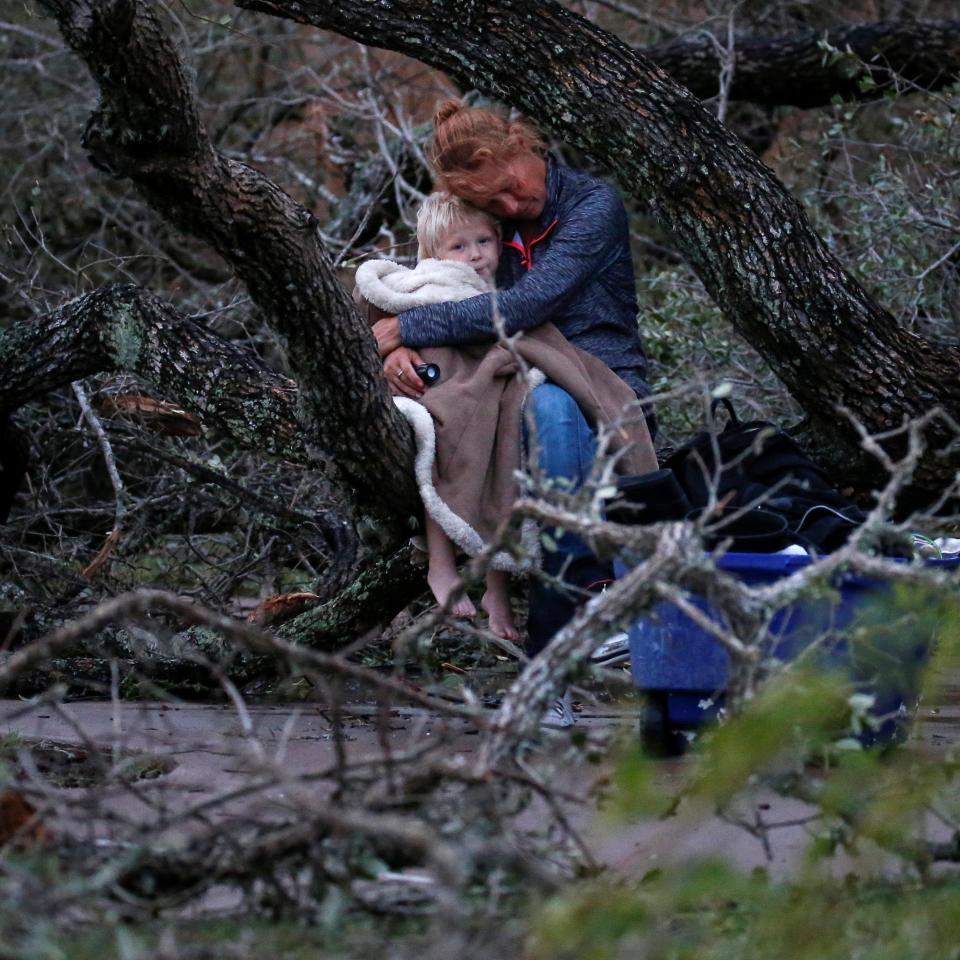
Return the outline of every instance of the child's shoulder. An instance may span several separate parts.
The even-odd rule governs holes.
[[[429,258],[421,261],[412,269],[391,261],[381,260],[367,261],[358,268],[356,276],[356,288],[365,299],[382,309],[393,313],[428,305],[461,300],[488,292],[489,287],[470,265],[462,262]]]
[[[358,285],[388,276],[399,271],[409,272],[410,268],[388,259],[377,258],[364,261],[357,267],[355,278]]]

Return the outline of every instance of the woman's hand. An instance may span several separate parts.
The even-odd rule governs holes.
[[[419,399],[424,393],[424,385],[413,366],[424,362],[418,353],[411,348],[401,346],[386,355],[384,361],[383,374],[393,395],[397,396],[404,396],[414,399]]]
[[[374,323],[372,328],[381,357],[385,357],[401,346],[400,330],[398,316],[384,318]]]

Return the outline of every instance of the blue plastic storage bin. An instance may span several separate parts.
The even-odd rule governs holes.
[[[875,711],[880,716],[911,710],[916,701],[919,670],[928,655],[927,644],[910,641],[892,644],[896,649],[861,648],[847,643],[842,633],[865,611],[867,602],[890,587],[887,582],[844,573],[825,596],[788,606],[776,613],[770,625],[765,655],[788,661],[825,633],[829,636],[818,653],[820,663],[845,671],[857,685],[877,696]],[[729,657],[720,644],[670,602],[660,602],[633,624],[629,631],[632,677],[637,688],[651,695],[663,724],[690,729],[715,718],[727,684]],[[752,585],[769,584],[812,563],[807,555],[727,553],[717,561],[717,567]],[[868,742],[887,739],[896,734],[899,725],[892,720],[864,738]],[[714,620],[719,620],[704,597],[690,596],[691,602]],[[960,558],[927,561],[932,566],[953,568],[960,565]]]

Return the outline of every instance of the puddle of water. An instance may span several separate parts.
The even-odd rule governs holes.
[[[110,748],[89,747],[48,739],[32,740],[15,737],[0,743],[0,762],[11,769],[14,780],[22,780],[37,774],[53,786],[61,788],[78,788],[113,782],[131,782],[159,777],[172,771],[176,766],[174,759],[133,751],[121,751],[115,754]]]

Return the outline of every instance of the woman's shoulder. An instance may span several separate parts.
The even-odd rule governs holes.
[[[356,268],[355,281],[358,286],[362,287],[367,284],[400,271],[408,271],[409,268],[389,259],[374,258],[365,261]]]
[[[597,209],[619,207],[623,204],[615,187],[605,180],[589,172],[568,167],[557,163],[558,189],[557,194],[558,212],[586,206]]]

